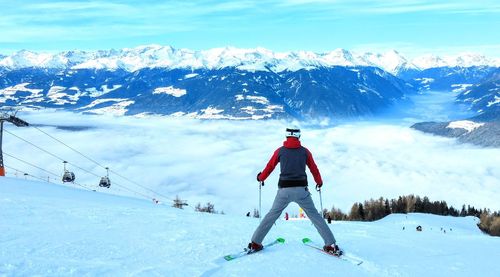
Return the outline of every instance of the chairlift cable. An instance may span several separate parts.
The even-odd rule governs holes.
[[[47,180],[40,177],[35,176],[21,170],[8,166],[5,165],[5,168],[12,170],[16,170],[14,171],[19,172],[23,174],[25,175],[23,176],[31,176],[31,177],[39,179],[44,181],[47,182]]]
[[[46,150],[23,138],[7,130],[3,130],[7,133],[29,144],[47,154],[61,161],[65,161],[66,160]],[[139,184],[133,181],[110,169],[109,171],[122,178],[138,186],[150,191],[157,195],[169,200],[174,200],[161,194]],[[71,147],[52,136],[47,133],[40,130],[39,128],[35,127],[38,130],[64,145],[76,152],[85,157],[99,166],[106,168],[97,162]],[[113,182],[113,184],[138,195],[140,195],[148,199],[153,199],[149,196],[130,189],[117,183]],[[83,171],[100,178],[101,176],[98,175],[77,165],[70,162],[66,162],[69,164]],[[86,188],[86,187],[76,183],[74,183],[78,185]]]
[[[3,131],[25,142],[42,151],[62,161],[66,161],[60,157],[59,157],[40,147],[21,137],[16,135],[9,131],[5,130]]]
[[[56,176],[57,177],[61,177],[57,174],[51,173],[51,172],[39,167],[20,159],[8,154],[7,155],[21,162],[37,168],[41,170]],[[8,166],[4,166],[7,168],[21,172],[33,177],[41,180],[45,182],[47,182],[47,180],[43,178],[39,177],[37,177],[28,173]],[[94,190],[84,185],[80,184],[76,182],[71,182],[74,184],[84,188],[88,190]],[[60,184],[56,183],[48,181],[48,182],[59,185]],[[6,154],[5,151],[4,154]]]
[[[25,139],[17,135],[16,135],[9,131],[5,130],[3,130],[7,133],[25,142],[42,151],[60,160],[64,162],[66,160],[44,149]],[[102,177],[98,175],[75,164],[70,162],[66,162],[69,164],[87,173],[95,176],[99,178]]]
[[[136,182],[131,180],[124,176],[110,169],[108,170],[117,176],[122,178],[128,181],[129,182],[134,184],[155,194],[168,200],[174,201],[173,200],[175,199],[173,199],[155,191],[144,186],[143,186]]]
[[[3,130],[7,133],[25,142],[42,151],[64,162],[65,160],[58,156],[40,147],[29,141],[6,130]],[[114,182],[115,185],[123,188],[124,189],[141,196],[146,197],[146,199],[151,199],[151,197],[141,193],[137,192],[119,184],[115,183]],[[98,175],[75,164],[68,162],[67,163],[79,169],[97,177],[99,178],[102,177]],[[85,186],[79,184],[75,182],[73,182],[73,183],[88,189],[91,190]],[[8,155],[12,157],[14,156],[10,155]]]
[[[7,168],[24,174],[24,176],[30,176],[37,179],[42,180],[42,181],[51,183],[55,184],[55,183],[48,181],[48,180],[41,177],[35,176],[23,171],[9,166],[4,166]]]
[[[59,174],[54,173],[44,169],[40,167],[28,162],[14,156],[5,152],[3,152],[3,154],[19,161],[23,163],[27,164],[40,170],[55,176],[58,177],[60,177]]]
[[[58,142],[62,144],[70,149],[84,157],[88,160],[96,164],[105,169],[107,168],[93,159],[85,155],[79,151],[65,143],[51,135],[46,132],[35,126],[32,126],[36,129],[46,135]]]
[[[84,157],[88,160],[105,169],[108,169],[108,167],[104,166],[98,162],[77,150],[65,143],[44,131],[39,128],[35,126],[34,127],[34,128],[46,135],[77,153]],[[173,199],[155,191],[140,184],[134,181],[133,181],[126,177],[118,173],[111,169],[109,169],[109,172],[111,172],[117,176],[120,177],[125,180],[140,187],[149,191],[159,196],[169,200],[173,201]]]

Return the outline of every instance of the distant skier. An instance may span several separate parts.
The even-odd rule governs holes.
[[[263,249],[262,242],[272,226],[290,202],[295,202],[303,209],[320,234],[324,241],[324,250],[331,253],[338,253],[339,249],[337,245],[334,236],[324,220],[315,207],[308,188],[307,176],[305,170],[307,164],[315,180],[317,189],[322,188],[323,182],[320,173],[313,159],[311,152],[300,144],[300,129],[296,129],[286,128],[286,140],[281,147],[275,151],[264,170],[257,175],[257,180],[263,182],[272,172],[279,162],[281,172],[278,184],[279,188],[272,207],[255,231],[249,244],[248,248],[254,251],[259,251]]]

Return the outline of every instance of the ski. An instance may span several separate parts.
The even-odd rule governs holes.
[[[325,251],[324,251],[322,247],[314,243],[311,239],[307,238],[303,238],[305,239],[302,239],[303,244],[310,247],[320,251],[326,254],[331,256],[336,257],[342,260],[348,261],[354,264],[360,266],[363,262],[364,261],[354,258],[355,257],[346,256],[343,252],[343,250],[340,251],[340,254],[335,254]]]
[[[231,254],[224,256],[224,258],[226,261],[230,261],[238,258],[252,254],[263,251],[267,248],[273,246],[273,245],[282,244],[286,241],[285,240],[284,238],[277,238],[277,239],[267,244],[263,245],[264,248],[260,251],[253,251],[249,249],[245,248],[244,249],[243,251],[233,254]]]

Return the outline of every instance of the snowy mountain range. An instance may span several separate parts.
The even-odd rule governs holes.
[[[84,51],[67,51],[53,54],[47,53],[37,53],[25,50],[19,51],[8,56],[0,57],[0,66],[11,70],[24,68],[35,67],[59,69],[106,69],[111,70],[122,69],[128,71],[134,71],[145,68],[192,69],[219,69],[231,67],[247,71],[271,71],[275,72],[292,71],[322,67],[343,66],[363,66],[378,67],[395,75],[402,71],[414,69],[421,70],[438,67],[460,67],[483,66],[500,67],[500,59],[491,59],[479,54],[471,53],[465,53],[455,56],[448,56],[442,57],[431,55],[425,55],[410,60],[394,50],[382,54],[353,52],[343,49],[336,49],[330,52],[318,53],[307,51],[283,52],[275,52],[262,48],[244,49],[229,47],[198,51],[186,49],[176,49],[170,46],[150,45],[116,50]]]
[[[150,45],[127,49],[88,52],[84,51],[68,51],[55,54],[34,52],[23,50],[8,56],[0,57],[0,103],[6,106],[20,106],[36,108],[55,108],[100,114],[109,113],[120,115],[139,115],[156,114],[199,118],[240,119],[344,117],[371,116],[399,102],[407,102],[407,95],[423,90],[452,90],[478,84],[491,75],[500,65],[499,59],[491,59],[475,54],[465,54],[454,57],[425,56],[410,60],[393,50],[383,54],[351,52],[340,48],[323,54],[305,51],[278,53],[263,48],[243,49],[229,47],[198,51],[173,48],[169,46]]]

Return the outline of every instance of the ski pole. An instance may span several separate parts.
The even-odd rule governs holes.
[[[316,187],[316,189],[319,193],[320,199],[320,206],[321,210],[320,215],[321,213],[322,218],[324,218],[323,211],[322,198],[321,189],[320,187]]]
[[[262,215],[261,214],[261,194],[262,186],[264,186],[264,182],[263,181],[259,181],[259,222],[261,222]]]

